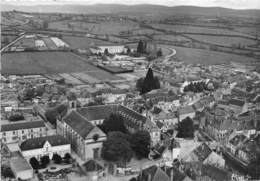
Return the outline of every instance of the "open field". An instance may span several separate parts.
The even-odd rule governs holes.
[[[192,41],[188,39],[179,35],[169,35],[165,34],[167,35],[155,35],[154,34],[153,39],[158,40],[163,40],[177,42],[188,42]]]
[[[113,34],[117,35],[122,32],[132,31],[133,30],[137,28],[139,28],[139,26],[137,23],[130,21],[125,21],[119,22],[109,21],[97,23],[92,23],[77,21],[55,21],[57,22],[52,22],[49,24],[49,28],[52,29],[62,30],[79,31],[86,31],[86,33],[101,34]]]
[[[152,24],[153,27],[156,28],[173,31],[175,32],[182,33],[203,33],[208,34],[227,35],[235,35],[250,36],[245,34],[225,29],[216,28],[204,27],[191,26],[185,25],[177,25],[159,24]]]
[[[132,31],[133,35],[147,35],[158,34],[162,34],[164,33],[151,29],[137,29]]]
[[[176,51],[176,55],[172,56],[186,63],[195,64],[201,64],[205,65],[218,64],[228,63],[232,61],[234,62],[247,63],[251,61],[255,61],[256,59],[248,57],[232,54],[205,50],[195,49],[190,48],[176,47],[172,46]]]
[[[46,74],[65,73],[72,72],[85,71],[92,70],[90,71],[101,70],[96,67],[87,63],[73,54],[69,52],[48,52],[22,52],[8,53],[4,53],[1,58],[2,58],[2,66],[1,73],[6,74]]]
[[[253,27],[235,27],[235,30],[242,33],[248,34],[253,36],[258,35],[259,38],[260,34],[260,25],[256,25]]]
[[[63,36],[62,39],[63,40],[70,45],[71,48],[76,49],[81,48],[85,49],[89,48],[94,45],[102,44],[106,43],[105,44],[109,43],[107,41],[103,41],[98,39],[96,39],[85,37],[79,37],[67,36]]]
[[[31,48],[35,47],[35,42],[34,38],[23,38],[21,39],[12,45],[13,46],[19,46],[24,47]]]
[[[231,45],[239,46],[239,45],[243,47],[245,46],[246,47],[249,45],[254,45],[258,42],[256,41],[251,39],[236,37],[221,36],[217,36],[199,35],[187,35],[190,37],[196,40],[201,41],[206,43],[210,43],[218,45],[227,46],[233,46]]]
[[[121,80],[123,79],[119,77],[115,75],[114,75],[111,73],[101,70],[99,71],[94,71],[84,72],[90,76],[95,78],[99,80],[108,81],[114,81]]]

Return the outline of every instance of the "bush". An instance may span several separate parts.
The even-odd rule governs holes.
[[[38,170],[39,168],[39,164],[38,160],[34,157],[32,157],[29,162],[30,162],[31,165],[34,170]]]
[[[71,157],[72,156],[68,153],[66,153],[64,157],[65,158],[63,158],[66,163],[70,163]]]
[[[56,154],[54,154],[52,158],[52,161],[53,159],[54,163],[59,164],[61,163],[62,159],[60,155]]]
[[[14,175],[10,167],[6,167],[2,165],[1,168],[1,175],[5,178],[14,178]]]
[[[45,156],[47,155],[44,156],[40,158],[41,162],[41,166],[45,168],[47,167],[47,166],[50,162],[49,156]]]
[[[21,114],[19,114],[15,113],[17,114],[12,114],[9,118],[10,121],[17,121],[24,120],[24,116]]]

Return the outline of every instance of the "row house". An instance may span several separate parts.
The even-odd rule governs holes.
[[[25,121],[27,122],[23,122],[6,124],[1,125],[1,130],[0,134],[2,142],[5,143],[12,143],[27,140],[25,139],[33,138],[42,137],[47,135],[47,128],[44,123],[44,121]]]

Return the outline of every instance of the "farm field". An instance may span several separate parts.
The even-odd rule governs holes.
[[[79,79],[81,82],[86,83],[92,83],[90,84],[94,83],[98,83],[100,82],[99,80],[95,78],[90,76],[83,72],[78,72],[70,74],[77,79]]]
[[[3,47],[17,38],[19,36],[13,36],[7,35],[9,36],[3,35],[1,37],[1,47]],[[5,42],[6,41],[8,42]]]
[[[69,52],[16,52],[14,53],[6,53],[2,54],[2,62],[1,73],[4,74],[49,74],[64,73],[91,70],[91,71],[100,70],[96,67],[87,63],[73,54]]]
[[[179,35],[170,35],[164,34],[166,35],[155,35],[154,34],[153,39],[158,40],[174,41],[175,42],[190,42],[190,40],[186,38]]]
[[[69,74],[65,73],[61,73],[63,74],[58,74],[63,78],[64,78],[66,83],[74,85],[78,85],[85,84],[83,82]]]
[[[180,33],[202,33],[211,34],[226,35],[226,34],[231,35],[235,35],[250,36],[245,34],[225,29],[216,28],[204,27],[191,26],[185,25],[177,25],[159,24],[152,24],[153,27],[156,28],[168,30]]]
[[[98,23],[92,23],[76,21],[55,21],[57,22],[52,22],[49,24],[49,28],[52,29],[62,30],[79,31],[86,31],[86,33],[103,34],[112,34],[117,35],[121,32],[127,31],[131,31],[137,28],[139,28],[139,25],[136,23],[131,21],[127,21],[117,22],[109,21]]]
[[[108,72],[102,70],[98,71],[92,71],[84,72],[90,76],[95,78],[96,79],[104,81],[116,81],[121,80],[123,79],[119,77]]]
[[[62,39],[63,40],[68,44],[69,44],[71,48],[76,49],[82,48],[86,49],[91,47],[92,46],[99,44],[105,44],[109,43],[109,42],[97,39],[90,38],[86,37],[79,37],[67,36],[63,36]]]
[[[247,47],[249,45],[255,45],[257,42],[254,40],[245,38],[235,37],[221,36],[217,36],[199,35],[187,35],[190,37],[196,40],[208,43],[217,44],[215,45],[230,46],[234,45],[238,46],[238,45]]]
[[[251,61],[255,61],[256,59],[248,57],[233,54],[217,52],[205,50],[188,48],[178,47],[172,46],[176,51],[176,55],[174,55],[174,58],[176,58],[186,63],[195,64],[201,64],[206,65],[219,64],[228,63],[232,61],[234,62],[247,63]]]
[[[133,35],[147,35],[158,34],[162,34],[164,33],[151,29],[137,29],[132,31]]]
[[[235,30],[242,33],[249,34],[253,36],[259,35],[258,36],[259,38],[260,34],[260,26],[255,25],[255,27],[235,27]]]
[[[35,47],[35,42],[34,38],[23,38],[21,39],[12,45],[13,46],[19,46],[28,48],[32,48]]]

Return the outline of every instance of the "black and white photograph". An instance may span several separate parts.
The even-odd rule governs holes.
[[[0,84],[1,120],[0,125],[1,181],[260,181],[260,0],[0,0],[0,33],[1,39]]]

